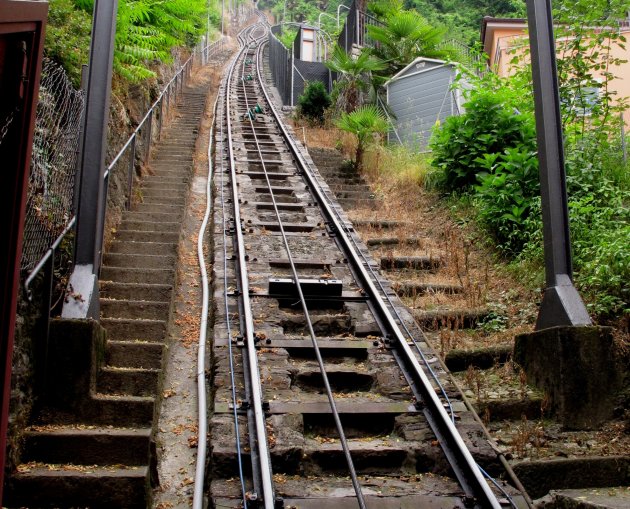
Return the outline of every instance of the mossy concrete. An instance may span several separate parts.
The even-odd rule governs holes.
[[[584,430],[595,429],[613,415],[616,394],[620,390],[622,375],[615,357],[612,333],[613,329],[608,327],[555,327],[517,336],[514,349],[514,359],[524,370],[527,376],[527,381],[544,391],[550,399],[551,409],[559,420],[567,429]]]
[[[105,331],[97,321],[89,319],[56,319],[51,322],[46,374],[46,390],[45,399],[47,407],[69,411],[79,411],[89,400],[94,391],[97,370],[103,365],[105,354],[105,344],[106,340]]]

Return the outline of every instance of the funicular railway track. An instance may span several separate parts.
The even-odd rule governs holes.
[[[262,73],[262,49],[268,28],[262,20],[239,34],[241,49],[230,66],[217,102],[214,132],[214,276],[213,401],[210,406],[210,497],[212,507],[317,508],[463,507],[498,508],[520,500],[512,486],[486,480],[478,464],[496,476],[500,466],[480,427],[466,408],[434,351],[393,299],[393,293],[379,279],[366,252],[309,159],[296,144],[269,99]]]

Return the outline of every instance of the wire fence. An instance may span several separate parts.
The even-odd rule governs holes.
[[[34,268],[57,238],[65,229],[72,217],[81,120],[84,107],[84,95],[82,91],[75,90],[62,67],[49,59],[44,58],[36,116],[24,232],[23,251],[21,265],[22,271],[30,271]]]

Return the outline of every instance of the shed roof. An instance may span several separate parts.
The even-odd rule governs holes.
[[[386,82],[384,85],[386,87],[391,83],[398,80],[410,77],[420,72],[426,72],[447,65],[454,66],[455,64],[442,60],[429,58],[425,57],[418,57]],[[420,71],[412,73],[407,72],[415,66],[423,62],[438,64],[436,66]]]

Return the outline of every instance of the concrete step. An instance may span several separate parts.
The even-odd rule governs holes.
[[[410,297],[421,295],[436,293],[455,294],[463,292],[464,288],[460,285],[438,284],[434,284],[415,282],[395,282],[391,285],[399,296]]]
[[[15,507],[56,507],[60,508],[81,507],[89,507],[93,509],[104,509],[116,507],[134,509],[143,509],[147,507],[148,468],[144,466],[127,468],[95,468],[78,472],[76,468],[54,469],[38,467],[14,474],[9,481],[4,504]]]
[[[151,190],[172,191],[176,191],[179,193],[185,193],[189,190],[189,185],[185,182],[166,182],[157,180],[161,178],[159,177],[154,178],[144,181],[142,185],[139,189],[143,194],[147,191]]]
[[[179,155],[181,156],[190,158],[193,150],[193,146],[168,146],[160,144],[153,153],[154,160],[159,160],[162,155],[171,154]]]
[[[346,181],[335,184],[328,183],[330,189],[335,192],[366,192],[371,193],[372,191],[371,187],[364,182],[354,183]]]
[[[174,136],[172,131],[167,133],[163,133],[163,137],[160,143],[160,148],[188,149],[192,150],[196,144],[196,141],[192,139],[186,140],[182,138],[179,142]]]
[[[412,313],[419,326],[428,330],[438,330],[442,328],[451,329],[465,329],[474,328],[481,321],[488,317],[490,313],[489,309],[481,308],[479,309],[441,309],[429,311],[417,310],[413,310]]]
[[[352,199],[356,200],[367,199],[374,199],[375,195],[368,186],[364,186],[367,188],[363,190],[362,189],[346,188],[345,190],[341,190],[335,191],[331,189],[334,193],[338,199]]]
[[[380,200],[372,199],[358,199],[338,198],[337,201],[344,209],[362,209],[375,210],[381,207],[382,203]]]
[[[139,254],[129,254],[113,253],[111,254],[105,254],[103,258],[103,266],[123,268],[144,269],[169,269],[175,266],[177,259],[177,255],[161,255]],[[146,281],[150,283],[159,283],[170,284],[170,281],[161,281]],[[141,282],[143,281],[134,280],[130,282]],[[110,280],[102,276],[101,279]]]
[[[170,302],[131,300],[119,300],[107,298],[101,298],[100,302],[101,318],[122,318],[145,319],[155,320],[162,319],[167,319],[170,313]]]
[[[157,369],[143,368],[124,368],[107,366],[99,370],[97,377],[97,388],[100,393],[107,394],[126,394],[134,396],[152,396],[156,395],[158,387],[158,381],[161,370]]]
[[[106,364],[112,366],[134,368],[141,368],[160,369],[162,365],[162,357],[164,350],[164,346],[159,343],[155,343],[140,341],[113,341],[111,340],[107,342],[107,347],[105,359]]]
[[[357,228],[368,229],[383,230],[383,229],[387,230],[405,226],[409,223],[403,221],[389,220],[380,220],[376,219],[372,220],[368,219],[369,220],[354,220],[353,225]]]
[[[159,223],[163,222],[172,223],[178,223],[180,229],[181,225],[180,221],[183,213],[168,213],[152,212],[130,211],[123,212],[123,222],[126,220],[135,221],[139,221]]]
[[[412,270],[433,271],[439,268],[443,265],[442,259],[438,257],[424,256],[389,256],[380,258],[380,267],[384,270]]]
[[[123,242],[143,242],[178,243],[181,235],[177,232],[171,232],[165,231],[161,232],[157,231],[147,231],[135,230],[119,229],[116,233],[116,240]]]
[[[370,247],[395,246],[413,246],[417,247],[422,245],[424,240],[423,238],[411,237],[404,238],[394,237],[378,237],[366,240],[366,245]]]
[[[140,191],[142,196],[145,201],[148,198],[165,198],[175,205],[181,202],[184,202],[186,197],[188,188],[174,189],[166,189],[162,187],[154,188],[150,188],[144,187],[140,189]]]
[[[139,340],[160,343],[165,341],[167,333],[167,322],[163,320],[149,319],[108,318],[101,318],[101,325],[106,329],[109,340],[128,341]]]
[[[150,255],[165,256],[174,256],[177,254],[178,244],[177,242],[153,242],[131,241],[125,241],[115,240],[110,243],[109,250],[110,254]]]
[[[133,283],[121,282],[101,281],[99,285],[100,289],[100,296],[103,298],[123,300],[152,301],[166,302],[170,304],[173,290],[172,285],[160,284]]]
[[[360,177],[325,177],[326,182],[329,186],[332,189],[339,185],[343,186],[350,185],[367,185],[364,179]]]
[[[190,181],[190,175],[177,175],[171,176],[167,175],[163,176],[156,175],[152,175],[146,179],[145,182],[158,183],[162,183],[166,185],[173,184],[186,184],[187,186]]]
[[[104,265],[102,268],[100,278],[103,281],[108,281],[143,284],[153,284],[172,285],[175,277],[175,272],[174,268],[154,268],[156,269],[144,268],[122,267]]]
[[[143,465],[147,463],[150,450],[151,428],[133,429],[91,428],[61,426],[59,427],[44,427],[32,430],[27,430],[24,434],[23,461],[28,463],[32,461],[53,464],[62,464],[71,463],[75,465]]]
[[[150,232],[176,232],[178,235],[181,228],[181,223],[177,221],[166,222],[144,221],[140,219],[135,219],[132,217],[122,220],[119,230],[130,230]]]
[[[184,211],[184,202],[174,205],[172,201],[166,197],[162,198],[144,197],[142,202],[134,206],[134,210],[138,212],[147,213],[159,213],[168,212],[181,218]]]
[[[155,398],[150,396],[113,395],[96,393],[86,397],[74,411],[68,412],[61,411],[45,412],[43,422],[47,425],[60,425],[75,426],[78,422],[86,426],[121,427],[150,427],[153,419],[155,407]]]

